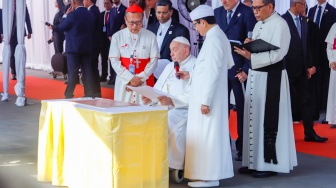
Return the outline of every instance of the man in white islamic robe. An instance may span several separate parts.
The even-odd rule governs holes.
[[[243,157],[242,166],[239,170],[240,173],[251,174],[257,178],[269,177],[277,174],[277,172],[288,173],[297,165],[297,161],[291,111],[291,107],[288,78],[283,59],[288,51],[291,36],[288,26],[285,20],[274,11],[275,0],[255,0],[252,7],[256,18],[258,21],[253,31],[252,40],[261,39],[280,48],[280,49],[257,53],[251,53],[246,50],[235,48],[236,52],[251,60],[251,65],[247,81],[247,88],[245,96],[244,127]],[[246,39],[245,42],[250,42],[250,39]]]
[[[143,85],[147,85],[154,86],[154,79],[153,72],[157,65],[157,61],[159,57],[159,51],[155,34],[145,29],[142,29],[142,21],[143,17],[142,10],[138,5],[134,4],[127,9],[125,15],[126,28],[115,33],[112,37],[109,54],[111,64],[117,75],[114,90],[114,100],[122,101],[132,103],[140,103],[142,99],[140,95],[126,88],[127,85],[137,87]]]
[[[331,69],[330,74],[329,89],[328,94],[328,98],[326,114],[326,122],[327,120],[329,124],[332,124],[330,128],[336,128],[336,77],[336,45],[335,41],[336,37],[336,22],[331,28],[329,32],[325,41],[326,43],[327,41],[327,54],[329,62],[329,65]]]
[[[189,102],[188,120],[186,138],[186,151],[184,177],[195,181],[187,183],[191,187],[210,187],[219,186],[219,180],[233,177],[233,169],[228,124],[228,85],[228,68],[231,68],[234,64],[231,52],[231,46],[225,34],[216,23],[213,9],[207,5],[200,5],[189,14],[196,29],[205,39],[201,50],[198,56],[192,73],[190,79],[191,88]]]
[[[142,97],[144,104],[151,104],[152,106],[159,105],[164,105],[169,106],[168,117],[168,129],[169,139],[168,141],[169,167],[176,170],[183,170],[184,168],[185,149],[187,120],[188,116],[188,101],[189,95],[187,94],[190,90],[189,80],[187,79],[184,80],[177,78],[175,66],[179,66],[179,71],[186,71],[191,72],[195,62],[196,58],[190,54],[190,44],[188,40],[184,37],[177,37],[170,42],[171,57],[173,62],[169,63],[165,68],[154,86],[153,87],[170,95],[175,97],[168,99],[170,103],[166,103],[165,97],[161,97],[157,99],[150,99],[143,96]],[[174,65],[177,61],[178,65]]]

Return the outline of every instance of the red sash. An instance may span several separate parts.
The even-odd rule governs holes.
[[[141,73],[145,68],[148,63],[149,61],[150,63],[150,58],[146,59],[138,59],[139,62],[142,62],[140,63],[139,64],[139,68],[135,68],[135,74]],[[128,58],[120,57],[121,64],[128,70],[129,70],[130,60],[130,58]],[[152,73],[146,81],[146,84],[153,87],[154,85],[154,76]],[[136,61],[134,58],[133,63],[136,67]]]

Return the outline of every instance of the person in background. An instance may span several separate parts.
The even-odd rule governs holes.
[[[115,33],[125,28],[126,26],[124,17],[125,15],[126,7],[119,1],[121,0],[113,0],[113,6],[110,12],[109,17],[109,27],[107,30],[107,34],[109,38],[110,41],[113,40],[112,37]],[[115,84],[116,77],[116,73],[112,67],[111,64],[109,64],[110,68],[110,74],[109,79],[107,83],[108,85],[112,85]]]
[[[336,23],[334,23],[329,32],[325,41],[326,41],[327,45],[327,49],[326,49],[328,57],[330,69],[331,69],[330,74],[330,78],[328,98],[327,108],[326,115],[326,119],[331,126],[329,127],[334,128],[336,128],[336,77],[336,42],[335,44],[336,36]]]
[[[101,12],[100,15],[101,31],[100,29],[101,43],[100,51],[101,57],[101,69],[100,82],[105,82],[107,81],[108,71],[109,62],[108,60],[108,56],[110,44],[110,42],[109,38],[107,34],[107,30],[109,27],[109,17],[110,9],[111,11],[113,5],[112,0],[104,0],[104,5],[105,11]]]
[[[328,140],[327,138],[324,138],[317,135],[313,127],[314,125],[311,97],[310,98],[309,80],[311,77],[312,61],[310,49],[307,43],[308,25],[306,21],[306,18],[301,16],[305,11],[305,0],[290,0],[290,9],[282,16],[287,23],[290,30],[291,36],[290,44],[288,52],[285,58],[286,66],[286,70],[288,74],[290,90],[291,102],[292,114],[294,117],[294,113],[299,113],[301,118],[303,121],[304,129],[305,141],[318,142],[324,142]]]
[[[52,31],[52,36],[50,40],[52,41],[54,46],[55,52],[56,53],[63,53],[64,51],[63,46],[65,38],[65,36],[64,32]],[[52,26],[53,25],[59,25],[62,19],[64,13],[63,11],[65,10],[61,10],[59,5],[57,1],[55,1],[55,6],[58,10],[54,17]]]
[[[72,0],[71,5],[68,9],[63,18],[62,22],[58,25],[50,25],[49,28],[56,31],[60,31],[65,32],[66,40],[66,47],[65,51],[67,55],[68,79],[67,86],[64,93],[65,98],[73,98],[76,85],[78,83],[78,79],[79,69],[81,69],[84,84],[84,93],[85,97],[96,97],[93,88],[93,81],[92,62],[93,42],[94,28],[92,27],[95,23],[95,16],[91,13],[84,7],[83,0]]]
[[[10,58],[10,65],[12,76],[11,80],[16,80],[16,73],[15,58],[14,53],[15,55],[15,49],[18,43],[17,39],[17,35],[16,16],[16,0],[14,0],[14,12],[13,25],[10,40],[11,55]],[[32,34],[32,29],[31,22],[28,10],[28,8],[26,8],[26,12],[25,21],[27,29],[27,31],[25,29],[25,36],[28,38],[26,39],[30,39]],[[28,31],[28,33],[26,32]]]
[[[98,61],[101,43],[100,28],[101,28],[100,23],[100,13],[99,8],[94,4],[96,4],[96,0],[84,0],[83,3],[84,3],[84,7],[88,9],[94,16],[95,20],[93,25],[91,26],[94,28],[94,32],[92,36],[90,37],[93,37],[93,45],[92,62],[93,82],[93,97],[101,97],[101,93],[100,80],[98,65]],[[85,77],[82,78],[85,79]]]
[[[172,19],[173,9],[171,0],[159,0],[156,5],[156,12],[155,12],[158,22],[149,25],[147,29],[153,32],[156,36],[156,37],[160,52],[160,57],[157,68],[155,70],[154,75],[157,80],[164,69],[164,68],[171,60],[171,55],[170,57],[171,52],[169,46],[169,45],[173,39],[179,36],[182,36],[190,40],[189,31],[185,26],[177,22]]]
[[[308,18],[313,21],[317,25],[319,29],[318,36],[318,43],[314,45],[316,45],[318,49],[317,59],[318,65],[316,68],[316,71],[318,76],[318,80],[320,107],[320,112],[325,112],[327,104],[328,92],[329,84],[330,70],[329,63],[326,51],[327,44],[325,42],[326,37],[331,27],[336,21],[336,9],[325,0],[317,0],[317,5],[316,5],[309,9]],[[323,120],[322,120],[323,125],[329,123]]]
[[[226,35],[229,40],[239,41],[239,42],[243,43],[248,36],[249,31],[251,34],[255,24],[256,20],[250,7],[248,7],[240,2],[239,0],[222,0],[223,6],[215,9],[214,11],[216,22]],[[244,108],[244,93],[243,91],[247,77],[249,66],[248,67],[249,62],[243,57],[234,52],[232,53],[235,65],[228,71],[228,97],[229,95],[228,101],[230,101],[230,94],[233,89],[236,106],[237,116],[237,129],[238,137],[235,143],[236,148],[236,152],[235,161],[242,161],[243,130]]]

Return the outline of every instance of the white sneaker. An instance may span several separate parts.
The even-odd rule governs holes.
[[[26,106],[27,105],[27,101],[25,97],[17,97],[17,99],[15,103],[17,106]]]
[[[4,102],[8,102],[8,93],[1,93],[2,96],[1,101]]]
[[[188,182],[188,186],[191,187],[215,187],[219,186],[219,181],[217,180],[213,181],[200,181]]]

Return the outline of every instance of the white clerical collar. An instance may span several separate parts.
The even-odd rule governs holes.
[[[274,15],[278,15],[277,14],[275,10],[269,17],[262,21],[263,25],[264,24],[267,22],[268,22],[273,19]]]

